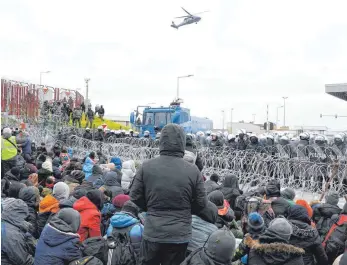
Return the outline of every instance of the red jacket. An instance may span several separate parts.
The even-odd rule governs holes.
[[[82,242],[88,238],[93,237],[101,236],[100,223],[101,225],[101,214],[97,207],[86,197],[84,196],[78,200],[74,203],[73,208],[79,212],[80,212],[81,220],[81,224],[77,234],[79,234],[81,238],[81,242]]]

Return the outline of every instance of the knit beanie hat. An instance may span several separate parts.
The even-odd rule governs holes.
[[[294,199],[296,194],[295,195],[295,191],[291,188],[285,188],[285,189],[281,191],[281,196],[286,199],[291,200],[293,200]]]
[[[47,178],[45,184],[46,187],[52,189],[55,183],[55,178],[52,176],[48,177]]]
[[[80,226],[80,213],[77,211],[71,208],[63,208],[55,215],[53,217],[49,223],[52,226],[63,232],[69,233],[69,232],[73,233],[77,232]]]
[[[87,192],[86,197],[100,210],[102,209],[104,201],[104,194],[99,190],[92,190]]]
[[[52,163],[48,158],[46,161],[42,163],[42,169],[45,169],[50,172],[53,172]]]
[[[272,233],[286,241],[290,241],[289,240],[293,232],[293,229],[290,223],[284,218],[277,218],[271,221],[267,230],[267,231]]]
[[[69,187],[66,183],[62,182],[59,182],[55,184],[53,188],[53,195],[56,199],[60,201],[68,198],[69,196],[70,191]]]
[[[217,190],[215,191],[214,191],[209,194],[208,195],[208,200],[215,204],[216,205],[218,209],[220,209],[224,208],[224,196],[222,192],[218,190]]]
[[[124,194],[120,194],[116,196],[115,196],[112,201],[112,203],[115,207],[120,208],[122,208],[126,202],[130,200],[130,196]]]
[[[121,211],[127,213],[131,214],[132,216],[137,218],[138,216],[139,210],[138,206],[131,201],[130,200],[126,202],[125,202],[123,206]]]
[[[264,221],[261,215],[256,212],[252,212],[254,213],[249,214],[247,223],[250,228],[254,231],[261,231],[264,227]]]
[[[213,261],[217,261],[214,263],[227,264],[231,263],[235,250],[236,241],[234,236],[230,231],[221,229],[223,230],[218,230],[212,233],[209,238],[206,244],[205,250],[208,257],[209,256]]]
[[[326,196],[326,203],[333,205],[337,205],[339,201],[339,196],[337,192],[331,192],[327,195]]]

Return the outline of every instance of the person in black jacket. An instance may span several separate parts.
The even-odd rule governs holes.
[[[203,169],[203,164],[200,156],[198,150],[197,152],[193,137],[189,134],[187,134],[186,137],[186,146],[185,150],[192,152],[196,155],[195,165],[197,166],[200,171],[200,173]]]
[[[37,220],[38,216],[37,214],[39,202],[38,199],[39,199],[38,192],[37,188],[36,188],[32,186],[30,187],[26,187],[20,190],[19,195],[19,199],[23,200],[27,205],[28,207],[29,214],[26,220],[26,221],[30,223],[31,225],[28,232],[37,239],[39,236],[37,232]]]
[[[179,265],[184,259],[188,243],[191,238],[191,233],[192,213],[198,213],[207,206],[207,201],[202,177],[197,167],[183,160],[185,149],[185,137],[183,129],[179,125],[173,124],[168,124],[162,129],[161,133],[159,151],[161,156],[145,161],[137,172],[130,191],[131,200],[143,210],[147,212],[147,216],[145,224],[140,256],[140,261],[144,265],[149,264],[153,265],[160,264],[166,264]]]
[[[112,198],[120,194],[124,194],[123,190],[120,183],[117,180],[117,173],[113,171],[109,171],[111,172],[107,172],[104,178],[104,184],[102,187],[106,190],[110,191],[112,194]]]
[[[83,135],[83,138],[88,140],[92,140],[92,134],[90,130],[91,129],[87,127]]]
[[[235,209],[236,198],[244,193],[242,192],[244,191],[240,190],[238,181],[237,176],[233,175],[227,175],[224,180],[223,182],[223,186],[221,190],[222,194],[223,192],[224,197],[229,203],[231,208],[234,209]]]
[[[313,216],[313,220],[316,224],[316,227],[323,241],[330,228],[331,219],[333,215],[340,214],[341,210],[338,206],[339,196],[337,192],[331,192],[325,197],[326,199],[326,203],[322,204],[314,209]]]
[[[289,211],[288,220],[291,223],[293,230],[289,243],[293,245],[301,248],[305,250],[305,254],[303,255],[304,265],[324,265],[328,264],[328,259],[324,249],[322,245],[321,239],[318,233],[317,229],[311,226],[311,221],[305,208],[299,205],[292,205]]]
[[[230,231],[224,230],[218,230],[213,232],[209,238],[206,245],[202,248],[199,248],[192,252],[184,261],[181,265],[219,265],[230,264],[234,254],[235,250],[236,241],[233,235]]]
[[[233,211],[229,206],[228,202],[225,200],[222,192],[218,190],[211,192],[208,196],[208,200],[215,204],[217,206],[218,210],[218,215],[217,220],[215,224],[219,229],[224,227],[224,226],[228,228],[229,230],[231,227],[231,222],[234,220],[235,216]]]
[[[222,187],[218,184],[219,178],[219,176],[215,173],[211,175],[210,179],[205,182],[204,185],[206,192],[207,195],[212,192],[216,190],[222,189],[220,188]]]
[[[254,240],[250,246],[251,248],[248,259],[248,265],[304,265],[303,256],[304,250],[298,247],[289,244],[289,240],[293,232],[293,228],[292,227],[285,218],[275,218],[270,224],[268,229],[260,236],[259,240]]]
[[[281,216],[287,217],[289,209],[291,205],[290,204],[287,200],[281,197],[280,189],[281,189],[279,181],[272,179],[274,180],[270,180],[265,189],[266,194],[266,198],[271,201],[271,206],[274,212],[276,217]]]
[[[34,247],[34,238],[27,232],[29,228],[29,224],[25,220],[29,214],[28,207],[25,202],[19,199],[15,199],[13,202],[3,209],[1,216],[1,264],[8,265],[34,265],[34,260],[33,255],[35,250]]]

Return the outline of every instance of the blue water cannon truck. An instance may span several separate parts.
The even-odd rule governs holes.
[[[213,123],[211,119],[205,118],[195,117],[190,115],[190,109],[181,107],[180,101],[174,101],[167,107],[162,107],[138,106],[136,110],[130,114],[130,122],[133,128],[134,129],[139,132],[141,138],[143,136],[145,131],[149,131],[151,137],[155,138],[156,135],[166,124],[173,123],[181,125],[186,133],[196,133],[199,131],[205,131],[213,129]]]

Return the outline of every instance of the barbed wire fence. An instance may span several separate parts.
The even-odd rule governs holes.
[[[305,192],[317,194],[322,192],[325,184],[331,173],[335,161],[338,161],[338,168],[337,173],[330,186],[330,190],[338,191],[341,195],[346,193],[347,187],[347,175],[346,156],[333,147],[327,148],[323,151],[318,152],[316,146],[307,146],[303,148],[288,146],[280,146],[278,145],[270,151],[265,148],[256,151],[250,150],[243,151],[231,149],[227,147],[214,148],[204,147],[197,148],[204,167],[202,174],[208,177],[214,173],[221,175],[221,179],[228,175],[234,175],[238,177],[240,186],[243,190],[248,190],[255,186],[264,186],[269,180],[274,178],[280,181],[282,187],[288,187]],[[99,150],[107,157],[120,157],[123,161],[134,160],[137,164],[141,164],[145,160],[153,158],[159,155],[158,140],[134,138],[117,138],[113,137],[109,138],[107,142],[100,142],[88,140],[82,137],[84,130],[71,127],[46,126],[42,125],[31,126],[28,130],[31,138],[37,143],[45,142],[47,147],[50,148],[57,142],[73,150],[74,156],[82,159],[90,152]]]

